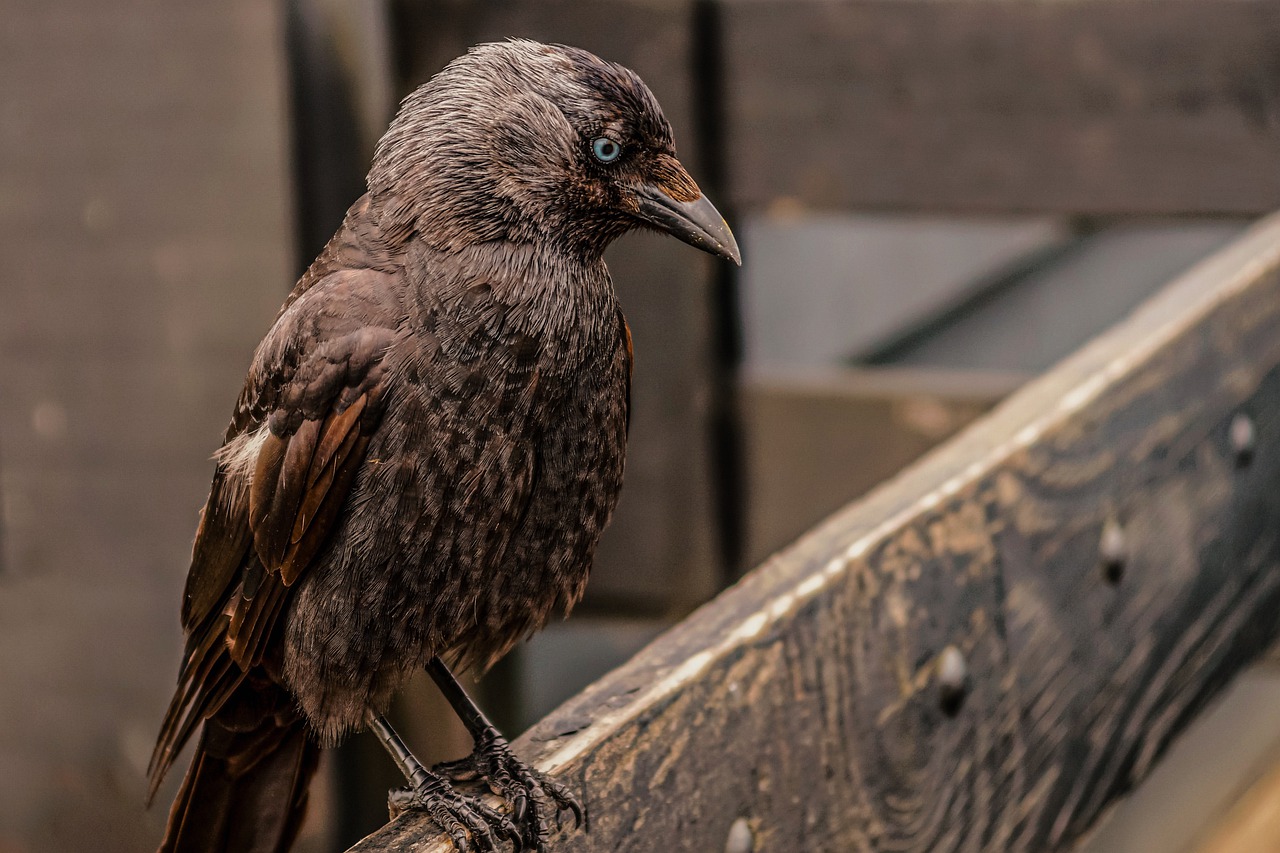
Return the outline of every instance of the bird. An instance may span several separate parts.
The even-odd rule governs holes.
[[[320,751],[361,730],[372,730],[408,780],[388,797],[393,809],[421,809],[460,850],[547,850],[551,817],[584,817],[576,794],[522,761],[454,678],[460,670],[486,668],[582,597],[598,540],[617,502],[623,476],[633,356],[631,334],[602,256],[609,243],[633,228],[657,230],[740,266],[742,258],[730,228],[676,156],[672,129],[653,94],[635,72],[578,48],[513,39],[474,46],[405,98],[375,149],[364,194],[350,207],[340,228],[297,282],[257,348],[215,461],[212,485],[196,531],[180,612],[186,642],[176,690],[163,720],[149,769],[149,803],[183,747],[198,734],[193,758],[170,810],[161,853],[288,851],[301,823]],[[469,758],[428,769],[414,756],[384,718],[389,704],[410,674],[427,670],[475,740]],[[468,771],[506,803],[499,809],[457,779]]]

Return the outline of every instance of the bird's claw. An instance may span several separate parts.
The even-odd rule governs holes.
[[[497,853],[500,838],[510,841],[517,852],[523,844],[523,834],[507,816],[487,805],[479,797],[460,793],[442,778],[436,776],[416,788],[396,789],[388,794],[388,804],[390,815],[393,819],[405,810],[421,810],[450,837],[457,853],[468,853],[473,842],[478,853]]]
[[[573,815],[575,829],[581,827],[586,819],[585,810],[575,795],[562,783],[531,767],[516,756],[505,739],[495,736],[478,746],[476,752],[466,759],[435,766],[435,771],[459,782],[472,781],[482,776],[487,779],[491,788],[511,804],[511,820],[520,832],[521,840],[514,853],[525,851],[544,852],[550,840],[549,819],[553,813],[557,830],[561,828],[563,813],[567,811]]]

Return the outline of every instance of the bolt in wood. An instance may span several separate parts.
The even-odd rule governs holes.
[[[1246,467],[1252,461],[1256,448],[1256,428],[1252,418],[1244,413],[1237,413],[1232,420],[1229,427],[1229,439],[1237,467]]]
[[[1117,584],[1121,580],[1128,557],[1128,546],[1125,531],[1118,519],[1112,517],[1107,519],[1103,526],[1099,543],[1102,573],[1108,583]]]
[[[755,837],[747,819],[739,816],[730,826],[725,845],[725,853],[752,853],[755,849]]]
[[[949,645],[944,648],[939,656],[937,668],[940,708],[950,717],[958,713],[963,703],[967,690],[968,673],[966,660],[962,652],[955,645]]]

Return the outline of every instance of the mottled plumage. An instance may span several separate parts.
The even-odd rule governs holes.
[[[631,369],[631,338],[600,254],[612,239],[636,225],[657,226],[736,261],[731,236],[675,158],[671,132],[651,94],[633,73],[579,50],[519,41],[476,47],[407,98],[376,152],[365,195],[291,293],[255,356],[224,442],[196,540],[181,613],[188,645],[178,687],[152,761],[152,793],[185,741],[203,723],[200,747],[171,815],[164,850],[286,850],[300,820],[318,743],[329,745],[381,715],[410,672],[436,659],[463,666],[487,666],[581,597],[597,541],[615,505],[622,480]],[[592,139],[617,140],[626,155],[606,164],[591,156]],[[510,757],[485,755],[500,777]],[[521,831],[529,846],[541,847],[540,831]],[[484,827],[467,823],[472,838]]]

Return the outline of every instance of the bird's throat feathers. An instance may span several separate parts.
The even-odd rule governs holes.
[[[499,253],[491,243],[466,246],[445,251],[420,244],[411,249],[409,268],[427,271],[412,280],[415,324],[428,324],[425,314],[443,311],[457,330],[484,329],[486,334],[525,334],[533,340],[562,340],[566,353],[586,353],[608,343],[614,336],[619,303],[603,259],[587,260],[560,252],[554,244],[534,243],[504,244]]]

